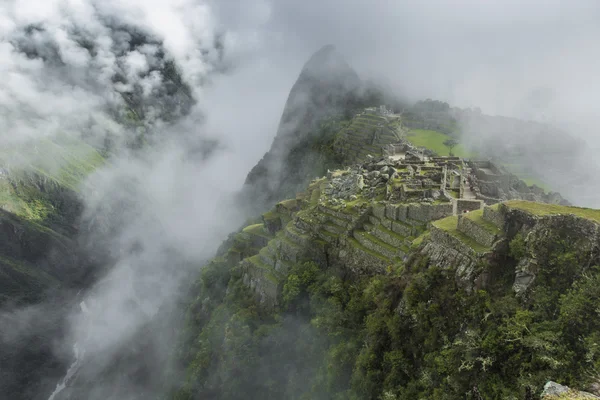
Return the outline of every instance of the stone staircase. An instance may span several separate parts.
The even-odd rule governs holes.
[[[338,239],[339,235],[345,233],[347,231],[353,220],[354,216],[350,214],[335,210],[323,205],[319,205],[318,208],[321,228],[317,233],[318,237],[328,243],[333,243]]]
[[[365,249],[392,263],[403,260],[407,253],[408,253],[413,242],[426,228],[426,224],[422,221],[415,220],[407,217],[407,212],[398,212],[398,206],[394,206],[375,205],[373,208],[373,214],[369,216],[367,221],[363,223],[361,229],[356,229],[352,234],[353,239]]]

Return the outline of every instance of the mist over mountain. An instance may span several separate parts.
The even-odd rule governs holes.
[[[327,45],[313,54],[303,67],[288,96],[276,134],[270,149],[249,173],[245,182],[245,190],[242,196],[250,195],[249,204],[254,206],[271,203],[281,196],[284,184],[288,186],[287,190],[298,189],[298,184],[304,184],[307,177],[317,175],[323,171],[314,170],[318,159],[302,158],[292,161],[294,151],[303,150],[319,131],[319,125],[328,117],[340,116],[358,109],[361,104],[368,104],[366,89],[359,77],[333,45]]]
[[[594,306],[595,254],[590,226],[568,218],[565,230],[517,205],[500,206],[511,229],[477,219],[435,229],[416,213],[403,222],[395,207],[410,203],[393,191],[437,184],[443,167],[432,159],[453,152],[485,164],[443,170],[460,177],[476,176],[472,191],[484,201],[528,200],[596,207],[600,206],[596,97],[599,90],[597,45],[600,8],[596,2],[490,2],[356,3],[328,0],[316,4],[287,1],[8,0],[0,4],[0,290],[0,398],[17,399],[276,398],[401,398],[405,396],[460,396],[465,387],[478,384],[485,397],[541,390],[542,376],[593,391],[595,381],[581,371],[600,367],[593,349],[595,325],[569,319],[569,309],[589,317],[593,309],[576,300],[586,296]],[[494,356],[484,353],[458,325],[471,324],[481,337],[496,335],[497,320],[518,326],[526,312],[531,335],[520,350],[532,359],[523,362],[495,341]],[[401,168],[380,160],[393,143],[401,143],[416,156],[429,153],[426,168]],[[417,199],[435,204],[464,196],[467,182],[450,176],[440,189]],[[450,274],[457,268],[475,283],[491,300],[463,299]],[[445,345],[467,358],[445,356],[448,373],[429,364],[443,345],[422,333],[429,330],[445,334]],[[486,310],[443,322],[426,305],[447,302],[460,310]],[[489,357],[509,361],[522,376],[477,368]],[[439,240],[445,228],[473,249],[457,254]],[[560,304],[562,320],[531,305],[530,300]],[[517,283],[535,281],[526,297],[513,296],[512,273]],[[588,357],[586,364],[568,363],[567,352]],[[465,259],[479,253],[486,267],[465,263]],[[512,271],[498,279],[498,258]],[[460,228],[480,233],[475,240],[465,239]],[[567,335],[567,324],[576,324],[579,337]],[[554,253],[555,243],[564,243],[564,258]],[[439,254],[455,261],[440,268]],[[490,312],[490,327],[477,324]],[[550,344],[549,325],[558,339]],[[392,209],[379,214],[382,201]],[[555,272],[570,265],[566,276]]]

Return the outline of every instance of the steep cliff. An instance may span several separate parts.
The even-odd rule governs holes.
[[[77,292],[91,283],[94,279],[95,265],[79,243],[79,221],[83,207],[78,193],[79,185],[85,177],[105,161],[96,150],[82,142],[63,138],[58,140],[45,140],[20,148],[5,148],[0,154],[1,165],[0,174],[0,360],[0,392],[13,399],[32,399],[41,392],[50,392],[65,371],[69,361],[57,357],[56,337],[63,337],[71,300]]]
[[[255,212],[273,204],[277,201],[298,191],[307,184],[312,177],[323,174],[327,169],[341,166],[340,159],[335,157],[332,151],[334,135],[340,128],[339,122],[349,120],[360,108],[379,105],[381,93],[367,86],[331,44],[315,52],[304,66],[287,99],[277,132],[270,149],[249,173],[245,181],[244,192],[245,203],[252,205]]]

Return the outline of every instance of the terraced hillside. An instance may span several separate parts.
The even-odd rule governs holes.
[[[465,166],[454,158],[435,158],[436,165],[420,160],[397,160],[381,158],[334,172],[314,181],[293,199],[287,199],[235,234],[221,248],[217,257],[204,267],[188,310],[188,320],[177,360],[187,367],[187,377],[172,398],[185,399],[218,394],[234,399],[243,390],[249,397],[268,394],[274,398],[410,398],[465,399],[481,393],[484,398],[539,398],[548,379],[579,388],[593,388],[594,379],[586,370],[600,367],[600,358],[594,351],[600,326],[593,317],[595,304],[600,301],[600,210],[516,200],[485,206],[483,202],[451,195],[453,174]],[[269,382],[258,379],[266,374],[271,377]],[[289,365],[303,365],[301,372]]]
[[[378,156],[382,155],[382,147],[386,145],[398,142],[403,134],[400,117],[396,115],[383,115],[375,109],[366,109],[354,117],[349,125],[339,132],[334,143],[334,150],[342,154],[348,164],[365,160],[367,155]]]

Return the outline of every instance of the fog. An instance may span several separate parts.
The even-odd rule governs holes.
[[[78,315],[73,318],[73,329],[66,342],[86,342],[90,352],[103,353],[118,348],[178,293],[180,279],[215,252],[217,245],[245,219],[228,200],[240,188],[249,169],[261,158],[272,142],[288,93],[307,58],[324,44],[333,43],[363,78],[374,79],[398,94],[416,100],[431,97],[461,107],[480,107],[484,113],[553,122],[587,141],[590,152],[600,149],[600,140],[595,133],[599,120],[595,96],[600,92],[598,41],[600,37],[600,4],[596,1],[428,1],[414,2],[325,0],[316,2],[282,0],[214,1],[184,0],[8,0],[0,5],[0,145],[9,148],[65,133],[98,145],[109,135],[117,144],[108,163],[83,183],[80,191],[86,206],[84,217],[93,234],[87,239],[107,253],[112,262],[103,283],[83,299],[95,316],[85,318],[85,330]],[[145,110],[144,128],[153,134],[146,149],[133,152],[124,147],[133,130],[118,123],[113,114],[125,108],[122,93],[138,88]],[[176,122],[163,120],[160,103],[152,100],[162,94],[160,69],[166,59],[173,59],[195,102],[183,113],[179,95],[165,96],[176,111]],[[135,40],[122,31],[143,33],[147,44],[134,49],[128,45]],[[207,151],[207,140],[219,142],[217,148]],[[138,307],[125,306],[133,301]]]

